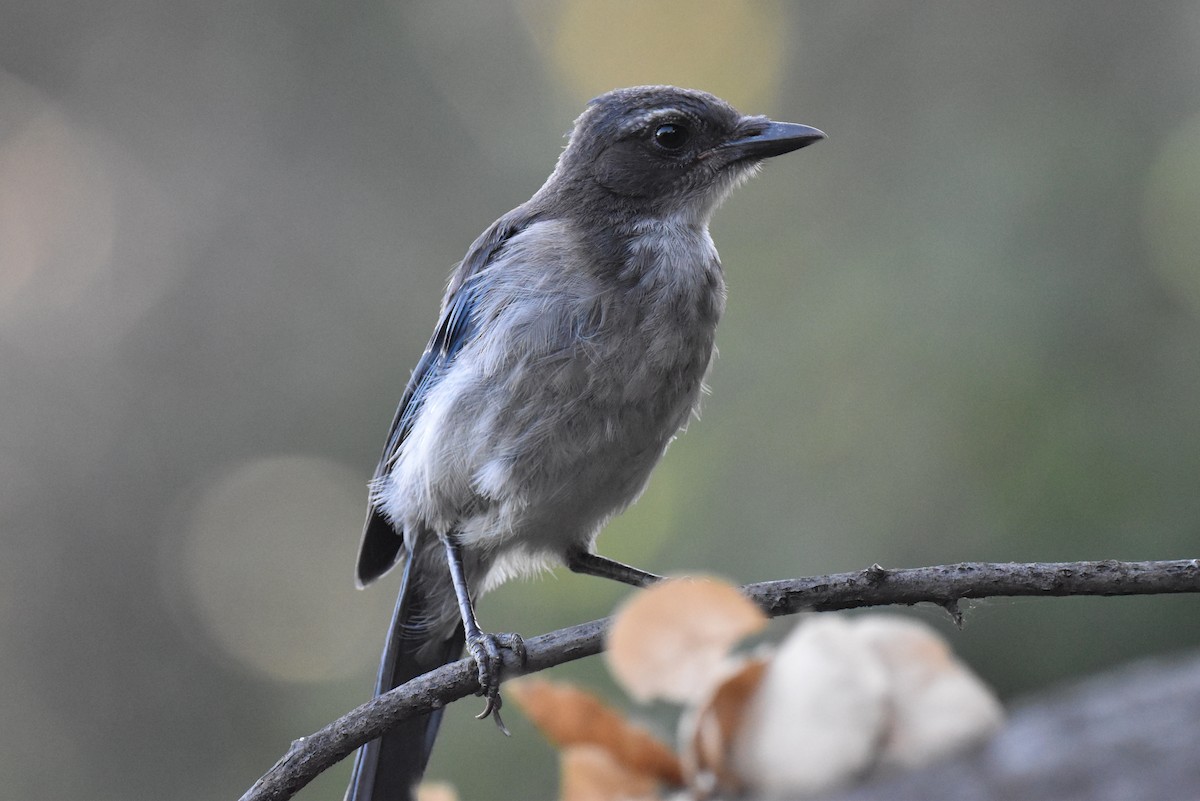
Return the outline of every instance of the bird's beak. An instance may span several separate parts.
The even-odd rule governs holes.
[[[723,144],[720,149],[731,155],[737,161],[750,159],[755,160],[763,159],[785,154],[804,147],[826,138],[826,134],[815,128],[800,124],[773,121],[760,118],[748,118],[742,126],[744,133],[736,138]]]

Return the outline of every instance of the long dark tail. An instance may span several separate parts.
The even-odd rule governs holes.
[[[345,797],[345,801],[410,801],[426,767],[444,711],[439,709],[430,713],[408,719],[382,737],[361,747],[357,753],[349,786]],[[437,667],[460,658],[465,637],[460,623],[451,635],[435,643],[430,642],[431,636],[441,638],[442,634],[429,634],[427,624],[430,613],[428,599],[422,599],[414,573],[417,558],[409,558],[406,563],[392,622],[381,660],[375,694],[381,694]]]

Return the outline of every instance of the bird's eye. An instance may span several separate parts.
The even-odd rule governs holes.
[[[654,132],[654,140],[656,144],[664,149],[673,151],[682,148],[690,138],[690,132],[685,126],[677,124],[662,124]]]

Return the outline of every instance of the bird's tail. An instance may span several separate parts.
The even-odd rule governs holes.
[[[409,558],[406,562],[398,598],[381,661],[375,692],[379,695],[433,669],[460,658],[465,640],[461,623],[448,635],[430,630],[428,622],[441,606],[426,595],[416,578],[418,559]],[[438,709],[404,721],[381,737],[366,744],[357,753],[345,801],[410,801],[426,767],[444,710]]]

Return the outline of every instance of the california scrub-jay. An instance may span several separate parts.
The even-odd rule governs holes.
[[[595,554],[592,546],[603,523],[635,501],[667,446],[697,407],[725,297],[722,269],[707,227],[713,211],[762,161],[809,145],[825,137],[816,128],[743,115],[712,94],[663,85],[615,90],[592,100],[578,120],[551,176],[530,200],[501,217],[474,242],[449,282],[436,328],[403,394],[371,486],[371,500],[357,566],[358,583],[364,586],[403,561],[402,583],[376,686],[377,695],[460,657],[464,644],[477,664],[487,714],[499,710],[500,648],[523,650],[518,636],[483,633],[473,612],[473,598],[511,577],[560,562],[576,571],[643,587],[659,577]],[[347,801],[395,801],[409,798],[426,765],[441,716],[441,709],[410,720],[359,750]]]

